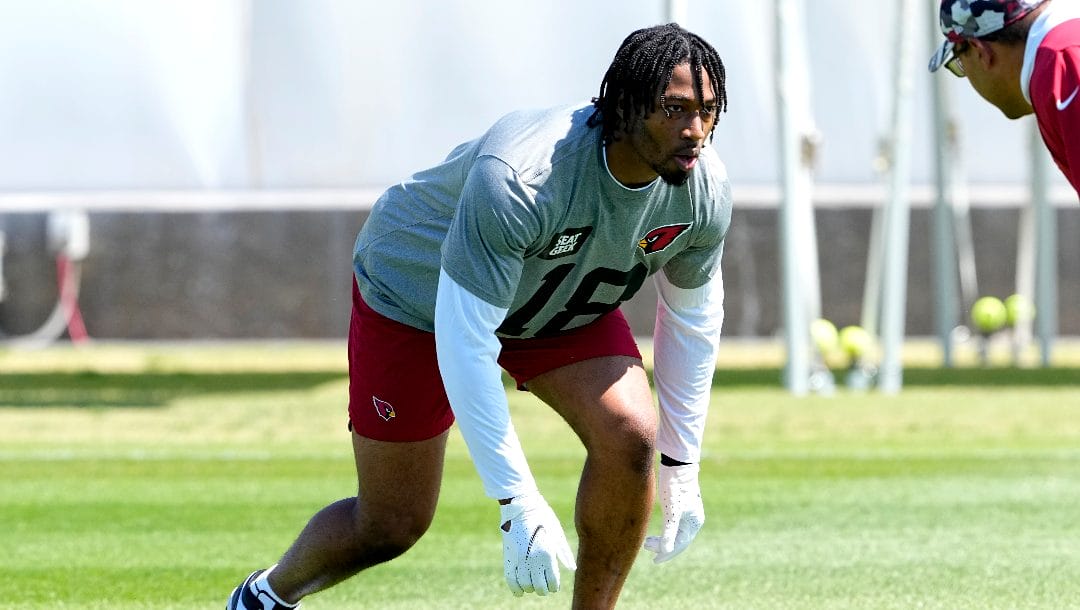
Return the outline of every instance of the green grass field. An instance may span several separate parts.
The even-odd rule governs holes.
[[[708,522],[691,550],[668,565],[654,566],[644,551],[630,576],[619,607],[645,609],[755,609],[1080,608],[1080,368],[1072,361],[1050,369],[964,368],[949,370],[912,366],[899,396],[839,391],[835,396],[794,398],[779,388],[774,347],[734,353],[729,348],[718,372],[702,474]],[[344,347],[324,344],[292,346],[101,346],[0,354],[0,609],[164,609],[223,608],[226,595],[250,570],[273,563],[317,508],[352,493],[355,483],[345,423]],[[569,590],[548,598],[513,598],[503,584],[497,506],[485,498],[457,433],[450,446],[442,499],[432,530],[408,555],[304,601],[307,609],[392,608],[561,608],[569,606]],[[568,526],[583,453],[562,422],[526,394],[512,392],[514,418],[544,493]]]

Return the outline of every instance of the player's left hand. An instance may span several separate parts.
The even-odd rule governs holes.
[[[705,518],[698,477],[700,466],[696,463],[673,466],[659,466],[659,493],[664,515],[664,522],[660,536],[648,536],[644,544],[645,549],[656,554],[654,563],[659,564],[672,559],[687,548],[703,525]]]

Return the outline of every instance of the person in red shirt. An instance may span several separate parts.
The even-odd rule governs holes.
[[[1054,160],[1076,191],[1080,193],[1080,76],[1080,0],[942,0],[940,6],[940,24],[946,39],[929,63],[929,71],[934,72],[943,66],[958,77],[966,77],[977,92],[1011,119],[1034,113],[1043,139]]]

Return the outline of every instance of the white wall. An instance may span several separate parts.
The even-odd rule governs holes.
[[[501,114],[516,108],[558,104],[593,97],[618,44],[631,30],[663,21],[666,3],[660,0],[386,0],[0,0],[0,191],[138,189],[381,187],[440,160],[454,145],[479,133]],[[824,139],[818,176],[822,182],[871,183],[878,179],[872,164],[888,125],[896,3],[806,0],[813,110]],[[686,27],[705,36],[719,50],[728,70],[730,110],[720,121],[715,141],[736,184],[775,184],[777,175],[773,64],[772,1],[688,0]],[[962,140],[972,181],[1020,183],[1027,178],[1026,135],[1030,119],[1011,122],[975,95],[966,82],[947,75],[929,75],[924,67],[934,47],[929,30],[935,0],[927,0],[918,22],[913,182],[931,180],[929,78],[948,78],[955,102],[963,108]]]

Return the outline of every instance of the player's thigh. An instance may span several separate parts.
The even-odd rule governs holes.
[[[348,338],[349,372],[349,418],[351,429],[366,438],[390,442],[414,442],[432,438],[450,429],[454,419],[438,368],[434,334],[410,327],[378,314],[365,303],[354,282],[353,287],[353,307]]]
[[[626,356],[605,356],[572,363],[541,374],[528,381],[528,389],[559,413],[575,431],[589,449],[605,448],[622,443],[652,443],[656,433],[657,419],[647,375],[639,359]]]
[[[434,514],[440,490],[448,431],[426,440],[409,442],[397,442],[373,440],[353,433],[352,438],[358,481],[358,498],[367,518],[377,521],[401,521],[410,528],[426,529]]]

